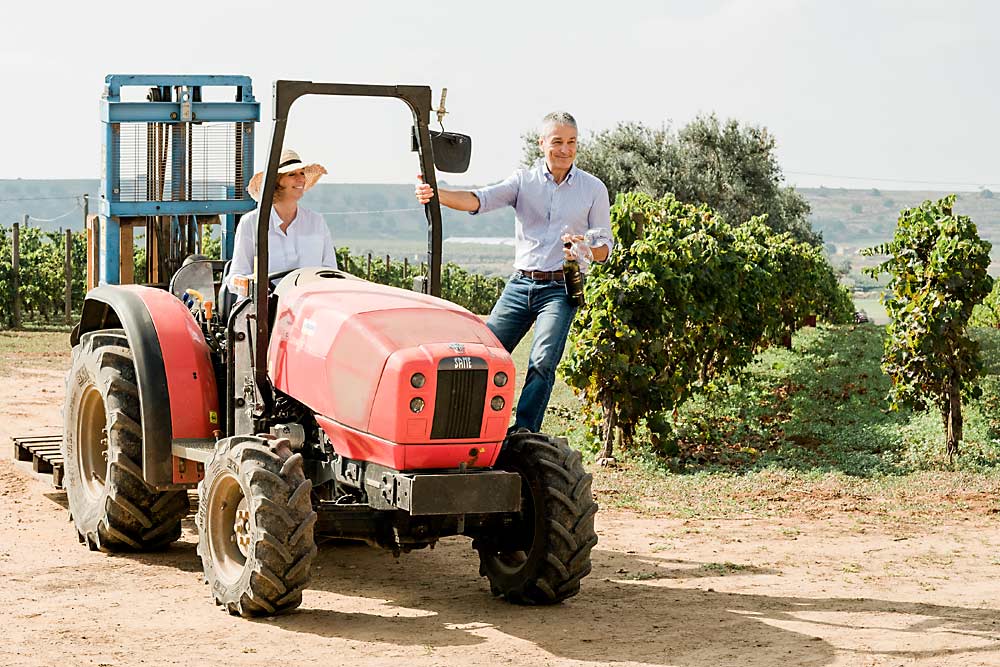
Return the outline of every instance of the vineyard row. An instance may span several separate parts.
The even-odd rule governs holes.
[[[24,322],[44,324],[69,323],[82,305],[86,290],[86,233],[68,230],[56,232],[16,224],[9,227],[0,226],[0,328],[18,327]],[[489,313],[504,287],[504,279],[472,273],[452,262],[441,267],[442,297],[477,313]],[[378,283],[412,290],[415,280],[427,275],[426,264],[410,264],[408,259],[394,260],[390,256],[352,255],[346,247],[337,251],[339,267],[354,275]],[[137,275],[145,275],[145,248],[137,247],[135,264]],[[210,256],[218,257],[218,240],[208,236],[203,250]]]

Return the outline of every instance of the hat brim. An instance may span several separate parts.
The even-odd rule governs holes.
[[[305,172],[306,180],[303,191],[307,191],[313,187],[323,175],[328,173],[325,167],[317,163],[310,163],[308,164],[298,163],[283,166],[278,168],[278,174],[290,173],[301,170]],[[259,202],[261,197],[264,179],[264,172],[262,171],[255,174],[251,179],[247,187],[247,191],[253,200]]]

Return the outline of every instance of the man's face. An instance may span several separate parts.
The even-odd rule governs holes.
[[[567,125],[549,125],[544,128],[544,134],[539,139],[539,146],[550,170],[568,170],[574,162],[577,150],[577,129]]]

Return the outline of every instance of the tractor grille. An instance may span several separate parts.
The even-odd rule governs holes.
[[[431,435],[431,440],[480,437],[488,380],[488,365],[483,359],[467,357],[451,357],[440,360],[437,376],[437,387]]]
[[[157,123],[123,122],[118,127],[119,136],[118,175],[119,200],[123,202],[167,201],[241,200],[249,197],[245,190],[247,177],[243,172],[243,132],[252,131],[252,123],[231,122],[179,123]],[[189,159],[182,169],[175,169],[174,155],[188,155]]]

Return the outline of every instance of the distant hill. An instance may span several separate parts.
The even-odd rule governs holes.
[[[90,194],[92,198],[96,196],[100,181],[93,179],[69,180],[26,180],[22,179],[4,180],[0,179],[0,225],[7,226],[14,222],[20,222],[24,214],[28,214],[36,218],[49,219],[69,214],[52,223],[37,223],[44,228],[67,228],[82,229],[84,224],[80,202],[83,194]]]
[[[305,195],[303,203],[310,208],[325,214],[335,238],[366,239],[426,239],[426,223],[422,210],[413,197],[413,184],[319,184]],[[95,211],[99,180],[0,180],[0,224],[7,226],[19,221],[25,213],[44,222],[31,222],[46,229],[67,228],[82,229],[84,223],[80,204],[83,194],[90,194],[91,212]],[[511,210],[495,211],[478,217],[445,209],[443,213],[443,236],[479,236],[492,237],[513,235],[513,214]],[[67,213],[66,217],[44,223]]]
[[[926,200],[936,200],[950,193],[931,191],[894,191],[874,189],[800,188],[799,192],[807,198],[811,207],[810,221],[814,229],[821,232],[832,257],[849,261],[855,266],[872,264],[874,260],[860,257],[856,250],[889,240],[893,234],[899,213],[903,209],[917,205]],[[993,243],[992,259],[996,268],[1000,262],[1000,197],[988,190],[956,193],[956,213],[969,216],[976,224],[981,237]]]
[[[923,191],[893,191],[874,189],[863,189],[801,188],[797,190],[809,200],[812,211],[810,220],[815,230],[822,231],[825,241],[832,243],[865,243],[889,238],[894,230],[899,211],[927,200],[933,200],[946,196],[947,192]],[[956,212],[973,218],[982,234],[988,230],[1000,230],[1000,197],[987,190],[957,193]]]
[[[890,239],[899,211],[928,199],[937,199],[948,193],[927,191],[895,191],[871,189],[804,188],[799,190],[810,203],[812,227],[822,233],[831,256],[858,265],[872,262],[857,255],[857,250]],[[426,237],[426,222],[414,199],[412,184],[320,184],[308,193],[304,201],[307,206],[325,214],[336,239],[399,240],[419,242]],[[86,192],[96,198],[98,180],[18,180],[0,180],[0,224],[8,225],[27,213],[35,218],[50,219],[69,213],[66,217],[50,222],[31,223],[47,228],[82,228],[83,222],[78,200]],[[444,210],[444,237],[509,237],[513,235],[513,213],[509,209],[478,216]],[[988,191],[958,193],[956,211],[972,217],[984,238],[995,243],[994,262],[1000,261],[1000,197]]]

